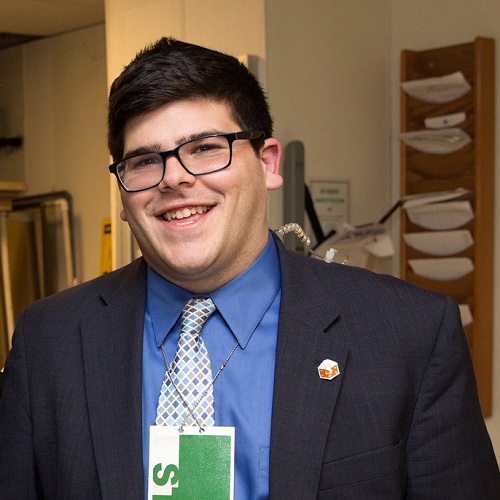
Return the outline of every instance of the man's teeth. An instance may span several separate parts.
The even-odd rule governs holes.
[[[197,207],[186,208],[172,212],[167,212],[162,216],[165,220],[169,221],[173,219],[179,220],[196,214],[201,214],[207,212],[210,208],[206,206],[195,206]]]

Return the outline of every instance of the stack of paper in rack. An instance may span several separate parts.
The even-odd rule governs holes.
[[[461,149],[471,142],[470,136],[460,128],[456,127],[454,128],[447,128],[436,130],[422,130],[411,132],[406,132],[401,134],[401,139],[405,144],[414,148],[424,153],[433,154],[449,154]]]
[[[449,154],[461,149],[471,142],[471,138],[467,132],[458,126],[466,120],[466,112],[459,112],[446,115],[430,116],[424,119],[425,129],[421,130],[403,132],[400,136],[401,140],[408,146],[427,154]],[[439,77],[421,79],[402,82],[401,86],[405,93],[423,102],[440,104],[458,99],[472,88],[460,71],[452,74]]]
[[[459,98],[465,94],[472,88],[465,78],[462,72],[457,72],[439,77],[433,77],[402,82],[401,86],[404,92],[413,97],[421,101],[431,103],[443,103],[450,102]]]
[[[462,226],[471,220],[474,215],[469,199],[473,193],[469,190],[460,188],[455,190],[449,191],[430,193],[408,196],[403,203],[403,208],[406,212],[410,221],[425,229],[434,230],[448,230],[455,229]]]
[[[473,218],[474,214],[469,199],[473,193],[469,190],[460,188],[452,191],[430,193],[410,196],[406,198],[402,205],[410,221],[419,226],[430,231],[406,233],[403,237],[406,244],[417,251],[430,256],[429,258],[417,258],[408,260],[408,264],[415,274],[429,280],[442,281],[449,281],[461,279],[474,271],[474,265],[471,258],[457,255],[471,247],[475,243],[469,229],[458,229]],[[461,315],[464,326],[472,321],[470,307],[466,304],[460,304]]]

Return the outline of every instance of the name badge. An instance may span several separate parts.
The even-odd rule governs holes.
[[[150,426],[150,441],[148,483],[148,500],[165,500],[169,499],[188,500],[233,500],[234,482],[234,427],[206,427],[201,434],[199,427],[184,427],[183,432],[179,432],[179,427]]]

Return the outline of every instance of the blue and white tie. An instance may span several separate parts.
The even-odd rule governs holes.
[[[213,382],[211,365],[208,352],[201,337],[201,330],[204,324],[216,308],[212,300],[208,299],[192,299],[188,301],[183,310],[182,317],[181,332],[175,357],[169,371],[168,367],[163,381],[157,409],[156,425],[179,426],[189,425],[208,426],[214,426]]]

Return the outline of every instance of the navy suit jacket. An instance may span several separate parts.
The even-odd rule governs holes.
[[[297,499],[499,499],[500,484],[498,467],[480,410],[472,367],[456,304],[451,299],[418,289],[398,279],[339,264],[327,264],[289,252],[278,242],[282,277],[282,298],[279,322],[270,453],[270,499]],[[6,365],[4,391],[0,401],[0,499],[143,499],[141,412],[143,322],[146,299],[146,264],[140,258],[124,268],[32,304],[20,314],[14,336],[14,344]],[[318,366],[325,358],[337,361],[341,374],[332,380],[319,379]]]

